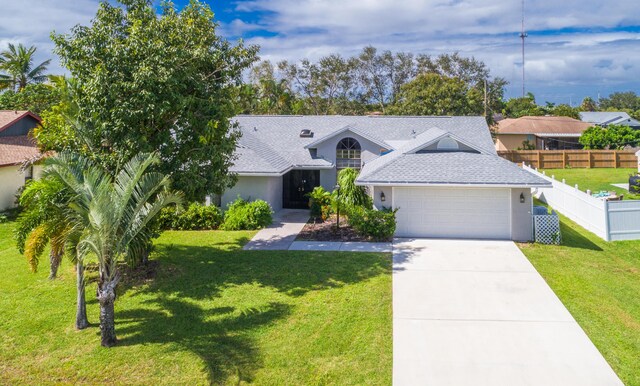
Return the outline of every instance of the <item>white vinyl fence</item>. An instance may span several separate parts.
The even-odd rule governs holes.
[[[527,165],[523,165],[524,169],[552,183],[553,188],[537,188],[534,192],[536,197],[567,217],[598,236],[607,241],[626,240],[633,240],[640,239],[640,200],[607,201],[593,197],[578,189],[541,173]]]

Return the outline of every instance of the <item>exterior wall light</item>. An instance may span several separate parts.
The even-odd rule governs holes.
[[[521,193],[519,199],[520,199],[520,203],[525,203],[525,198],[523,193]]]
[[[385,192],[381,192],[380,194],[380,198],[381,202],[385,202],[386,198],[385,194],[383,193]]]

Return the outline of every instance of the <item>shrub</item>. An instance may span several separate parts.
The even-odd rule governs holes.
[[[320,218],[324,221],[328,218],[332,211],[331,204],[332,200],[331,197],[331,193],[327,192],[324,188],[319,186],[314,188],[313,192],[306,194],[310,199],[309,204],[311,217],[315,219]]]
[[[5,223],[9,221],[7,216],[4,214],[0,213],[0,224],[3,223]]]
[[[356,207],[350,213],[348,219],[349,225],[353,227],[356,231],[362,235],[370,238],[374,240],[387,240],[391,238],[395,232],[396,226],[396,221],[395,216],[397,209],[393,210],[389,209],[378,210]]]
[[[220,228],[226,230],[251,230],[263,228],[271,224],[273,211],[269,204],[263,200],[257,200],[250,202],[238,197],[235,201],[230,204],[224,216],[224,221]]]
[[[181,211],[174,207],[164,208],[158,216],[158,221],[161,229],[190,230],[210,230],[217,229],[223,221],[223,214],[221,209],[215,206],[207,206],[197,203],[191,203],[186,210]]]
[[[350,168],[345,168],[338,173],[338,183],[340,187],[339,194],[337,190],[333,191],[334,206],[339,206],[340,210],[347,213],[356,208],[361,207],[367,209],[372,209],[372,200],[364,186],[359,186],[354,183],[359,173],[355,170]]]

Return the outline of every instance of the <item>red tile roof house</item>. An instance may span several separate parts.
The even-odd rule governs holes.
[[[16,195],[23,186],[27,180],[40,173],[41,169],[40,165],[34,165],[24,168],[23,164],[38,158],[40,154],[33,139],[28,137],[29,132],[42,121],[38,116],[28,111],[0,110],[0,211],[16,206]]]

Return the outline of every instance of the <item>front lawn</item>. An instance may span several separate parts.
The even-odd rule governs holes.
[[[24,260],[15,249],[11,236],[12,223],[0,224],[0,359],[0,384],[85,383],[146,384],[234,384],[245,383],[268,384],[391,384],[392,348],[391,261],[389,254],[269,251],[241,251],[241,247],[254,232],[166,231],[157,242],[157,250],[151,258],[159,262],[155,277],[126,282],[120,289],[116,305],[116,326],[119,342],[115,348],[107,349],[100,346],[94,281],[87,285],[88,313],[92,327],[78,332],[73,327],[75,313],[75,274],[70,263],[64,260],[58,280],[47,281],[47,261],[43,260],[38,274],[30,273]]]
[[[521,249],[575,318],[626,385],[640,385],[640,241],[606,242],[561,215],[562,245],[519,244]]]
[[[624,194],[625,199],[640,199],[640,195],[631,194],[626,190],[612,186],[613,183],[628,183],[629,175],[638,173],[637,169],[625,168],[593,168],[591,169],[545,169],[546,175],[550,177],[554,175],[556,180],[560,181],[564,178],[567,184],[571,186],[578,184],[580,190],[584,191],[589,190],[593,192],[604,191],[614,191],[618,194]]]

